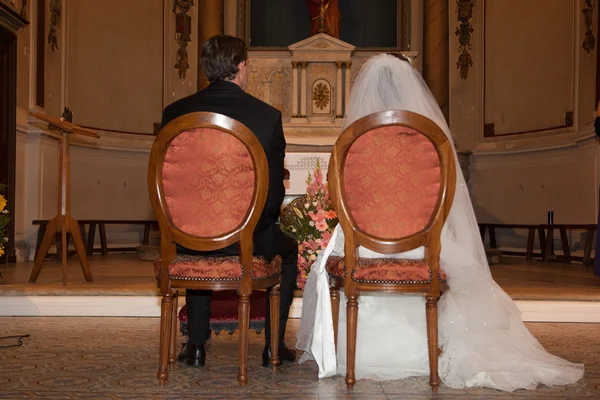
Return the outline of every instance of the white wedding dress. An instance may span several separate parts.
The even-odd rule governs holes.
[[[481,386],[510,391],[521,388],[532,389],[541,383],[548,386],[570,384],[583,377],[583,364],[574,364],[547,353],[522,323],[520,313],[513,301],[495,282],[491,276],[466,184],[457,161],[457,187],[454,201],[442,233],[440,263],[447,276],[449,288],[439,300],[439,344],[443,351],[439,359],[439,374],[444,384],[453,388]],[[429,374],[424,297],[420,295],[397,295],[362,293],[359,300],[356,364],[356,379],[390,380]],[[371,58],[362,68],[351,92],[344,128],[365,115],[389,109],[407,110],[426,116],[440,126],[452,141],[449,129],[437,104],[419,73],[409,63],[383,53]],[[325,263],[330,254],[343,256],[343,232],[338,224],[327,248],[320,254],[309,273],[304,292],[301,324],[296,347],[304,352],[299,362],[314,359],[319,367],[319,378],[346,374],[346,300],[341,291],[337,353],[335,348],[328,279]],[[423,247],[395,256],[399,258],[423,258]],[[379,257],[377,253],[362,247],[358,249],[360,257]]]

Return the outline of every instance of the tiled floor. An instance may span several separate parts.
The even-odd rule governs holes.
[[[5,399],[210,399],[398,399],[586,399],[600,399],[600,324],[527,324],[531,331],[549,351],[571,361],[585,363],[586,371],[584,379],[572,386],[551,388],[541,387],[536,390],[507,393],[486,389],[453,390],[442,386],[438,395],[431,394],[426,377],[387,382],[359,381],[352,393],[348,393],[341,377],[318,380],[316,364],[286,364],[276,373],[259,365],[263,336],[250,334],[249,382],[247,387],[242,388],[237,385],[237,335],[222,334],[211,339],[206,368],[200,369],[177,365],[171,372],[168,385],[160,388],[156,379],[159,320],[155,318],[16,318],[0,317],[0,336],[30,334],[21,347],[0,348],[0,398]],[[299,320],[292,320],[288,332],[287,343],[293,344]],[[0,346],[16,342],[12,340],[0,340]]]

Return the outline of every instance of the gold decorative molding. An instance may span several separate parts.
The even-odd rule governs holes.
[[[26,10],[27,6],[27,0],[22,0],[21,4],[20,15],[21,17],[26,18],[27,18],[27,14]]]
[[[60,28],[61,15],[62,9],[62,0],[50,0],[50,27],[48,35],[48,42],[53,52],[58,49],[58,40],[56,30]]]
[[[471,24],[471,19],[473,14],[473,10],[476,0],[456,0],[457,5],[456,10],[460,27],[457,27],[455,33],[458,37],[459,41],[458,51],[460,54],[457,61],[456,66],[460,71],[460,75],[463,80],[467,80],[469,70],[473,65],[472,55],[468,52],[472,49],[471,39],[474,29]]]
[[[174,67],[178,72],[179,79],[185,80],[187,71],[190,67],[188,60],[187,46],[190,41],[191,43],[191,17],[188,13],[194,4],[193,0],[173,0],[173,14],[175,14],[175,39],[179,47],[176,57],[176,63]]]
[[[313,90],[313,99],[315,106],[321,110],[325,109],[329,105],[330,99],[330,93],[329,89],[326,85],[322,83],[318,83]]]
[[[593,18],[595,7],[594,0],[584,0],[584,7],[582,11],[584,15],[584,21],[586,29],[585,35],[582,46],[582,47],[588,56],[593,50],[595,46],[595,39],[593,31]]]

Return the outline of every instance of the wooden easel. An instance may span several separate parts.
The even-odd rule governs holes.
[[[97,132],[79,127],[63,119],[33,112],[29,114],[48,123],[61,133],[60,140],[60,161],[58,214],[49,221],[36,258],[34,262],[34,266],[29,279],[30,284],[36,282],[53,239],[57,233],[61,233],[61,245],[62,281],[63,285],[67,285],[67,249],[68,243],[66,234],[71,233],[85,279],[89,282],[93,280],[79,226],[77,221],[70,215],[69,168],[69,135],[78,134],[94,138],[99,138]]]

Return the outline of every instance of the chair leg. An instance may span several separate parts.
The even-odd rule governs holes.
[[[348,296],[347,307],[347,371],[345,380],[348,390],[352,390],[355,383],[356,383],[355,374],[355,358],[356,350],[357,328],[358,306],[358,294]]]
[[[271,342],[270,344],[271,348],[271,359],[270,359],[273,371],[277,371],[278,366],[281,364],[278,352],[279,345],[280,305],[280,284],[278,284],[271,289],[269,297],[270,305],[270,320]]]
[[[239,339],[239,347],[238,351],[239,357],[239,364],[238,381],[241,386],[245,386],[248,380],[247,369],[248,343],[249,320],[250,314],[250,295],[246,294],[239,294],[238,309],[239,331],[240,336]]]
[[[173,297],[173,302],[171,322],[170,331],[170,342],[169,349],[168,364],[171,369],[176,363],[176,345],[177,329],[178,323],[177,325],[178,309],[178,293],[176,292]]]
[[[426,296],[426,312],[427,326],[428,348],[430,371],[430,385],[433,392],[437,392],[440,385],[440,381],[438,371],[438,358],[439,354],[438,343],[438,320],[437,311],[438,297],[432,296]]]
[[[170,324],[172,315],[173,299],[173,294],[163,294],[161,305],[161,321],[160,334],[159,357],[159,368],[157,374],[160,385],[165,385],[168,379],[168,357],[171,329]]]
[[[339,315],[340,297],[339,292],[339,288],[330,287],[330,296],[331,300],[332,314],[334,333],[334,338],[335,348],[337,352],[338,335]]]

